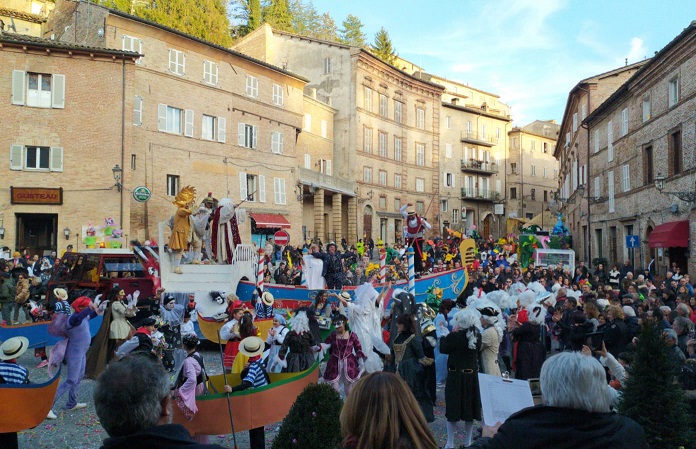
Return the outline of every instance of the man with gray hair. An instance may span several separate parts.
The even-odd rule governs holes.
[[[102,426],[110,436],[103,443],[102,449],[181,449],[223,449],[218,444],[197,444],[186,429],[178,424],[171,424],[172,410],[169,376],[157,358],[147,353],[135,353],[129,355],[120,361],[111,363],[98,379],[94,392],[95,409]]]
[[[606,377],[604,367],[596,359],[577,352],[564,352],[546,360],[541,370],[540,383],[544,405],[524,409],[510,416],[502,425],[498,423],[495,427],[483,426],[483,437],[474,442],[471,448],[496,448],[513,447],[517,449],[534,448],[608,448],[643,449],[648,447],[644,431],[641,426],[630,418],[610,412],[611,399],[607,391]]]
[[[664,329],[663,332],[663,337],[666,342],[668,347],[668,351],[667,353],[676,371],[679,371],[686,359],[684,352],[678,347],[678,337],[677,332],[673,329]]]

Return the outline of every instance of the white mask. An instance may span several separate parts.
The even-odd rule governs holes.
[[[166,310],[170,310],[169,311],[173,310],[176,304],[176,302],[174,301],[170,301],[164,306]]]

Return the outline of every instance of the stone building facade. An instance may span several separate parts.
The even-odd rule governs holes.
[[[325,186],[314,191],[315,223],[323,220],[316,205],[323,203],[315,197],[324,195],[324,205],[335,204],[340,200],[342,205],[347,205],[347,226],[341,228],[342,236],[332,231],[331,239],[347,238],[348,242],[370,238],[391,243],[402,239],[403,222],[399,209],[401,205],[410,203],[434,225],[436,233],[439,213],[438,192],[440,182],[438,168],[440,157],[440,99],[443,88],[390,66],[362,49],[274,30],[269,25],[263,25],[236,44],[235,49],[265,61],[301,74],[309,79],[306,89],[336,109],[334,128],[333,176],[342,181],[355,181],[355,192],[350,195],[337,188]]]
[[[574,86],[569,93],[553,156],[559,161],[558,193],[555,199],[563,216],[565,225],[573,236],[573,246],[578,260],[592,262],[593,252],[588,238],[589,232],[587,217],[589,210],[585,187],[588,181],[588,165],[592,140],[587,129],[581,124],[593,111],[616,91],[626,81],[646,63],[643,61],[584,79]]]
[[[509,139],[509,154],[506,167],[507,201],[508,218],[523,218],[529,220],[549,209],[549,205],[555,198],[558,187],[558,160],[553,157],[560,127],[554,120],[544,121],[538,120],[520,127],[515,127],[508,133]],[[551,229],[556,222],[551,223],[543,223],[542,229]]]
[[[123,230],[129,234],[130,201],[121,201],[123,193],[119,191],[112,176],[112,167],[122,163],[122,155],[132,153],[133,131],[129,124],[132,120],[132,99],[128,93],[133,91],[137,53],[64,43],[18,34],[0,33],[0,96],[4,103],[0,109],[0,120],[3,124],[0,144],[9,156],[0,167],[0,244],[13,250],[26,248],[33,254],[48,254],[49,250],[65,248],[69,244],[77,245],[81,227],[89,223],[99,224],[107,217],[127,219]],[[126,174],[125,183],[130,182],[130,175]]]
[[[266,239],[279,229],[287,229],[293,243],[301,240],[302,209],[293,192],[299,181],[297,165],[297,137],[303,130],[304,79],[280,68],[146,20],[90,3],[59,1],[49,23],[53,27],[48,32],[61,42],[86,42],[94,46],[132,50],[144,55],[135,63],[134,77],[125,105],[131,117],[126,124],[130,136],[129,151],[123,155],[120,164],[124,171],[124,203],[128,203],[129,238],[147,239],[156,238],[158,223],[167,219],[175,211],[172,201],[179,189],[187,185],[196,186],[199,201],[210,192],[218,199],[229,197],[235,203],[242,202],[249,218],[239,226],[243,241],[253,241],[262,246]],[[136,202],[129,193],[138,186],[148,187],[152,193],[151,199],[144,203]],[[77,27],[78,33],[60,31]]]
[[[684,272],[696,273],[693,255],[695,250],[696,230],[694,207],[696,203],[696,100],[696,21],[691,24],[652,58],[610,97],[588,116],[584,123],[590,135],[590,157],[587,196],[591,208],[588,213],[593,256],[605,258],[612,264],[630,260],[635,268],[649,266],[661,276],[675,264]],[[655,187],[662,180],[662,192]]]

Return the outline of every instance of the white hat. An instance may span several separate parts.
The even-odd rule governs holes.
[[[68,299],[68,295],[66,290],[62,288],[55,288],[53,291],[54,295],[59,299],[63,301],[65,301]]]
[[[260,337],[254,336],[250,336],[242,340],[239,345],[239,352],[240,352],[250,358],[259,355],[264,352],[265,347],[264,341]]]
[[[347,292],[347,291],[343,291],[338,295],[342,298],[348,301],[352,300],[351,299],[350,293]]]
[[[17,337],[13,337],[5,341],[0,347],[0,360],[10,360],[15,359],[21,356],[29,347],[29,340],[25,337],[19,336]]]
[[[272,306],[274,303],[274,299],[273,295],[269,292],[263,292],[262,296],[261,297],[262,302],[267,306]]]

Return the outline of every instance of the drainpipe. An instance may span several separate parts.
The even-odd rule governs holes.
[[[124,212],[123,209],[125,182],[125,175],[126,171],[125,164],[125,105],[126,83],[126,69],[125,54],[122,58],[122,115],[121,138],[121,166],[123,169],[122,181],[122,186],[120,190],[120,225],[122,230],[124,228],[123,217]]]
[[[586,245],[587,251],[586,253],[588,266],[592,267],[591,246],[592,235],[591,222],[590,186],[589,178],[590,176],[590,136],[589,127],[581,124],[581,128],[585,128],[587,132],[586,144],[587,148],[587,166],[586,175],[587,179],[585,181],[585,192],[587,196],[587,226]],[[584,91],[587,95],[587,113],[590,114],[590,91],[578,86],[578,90]]]

